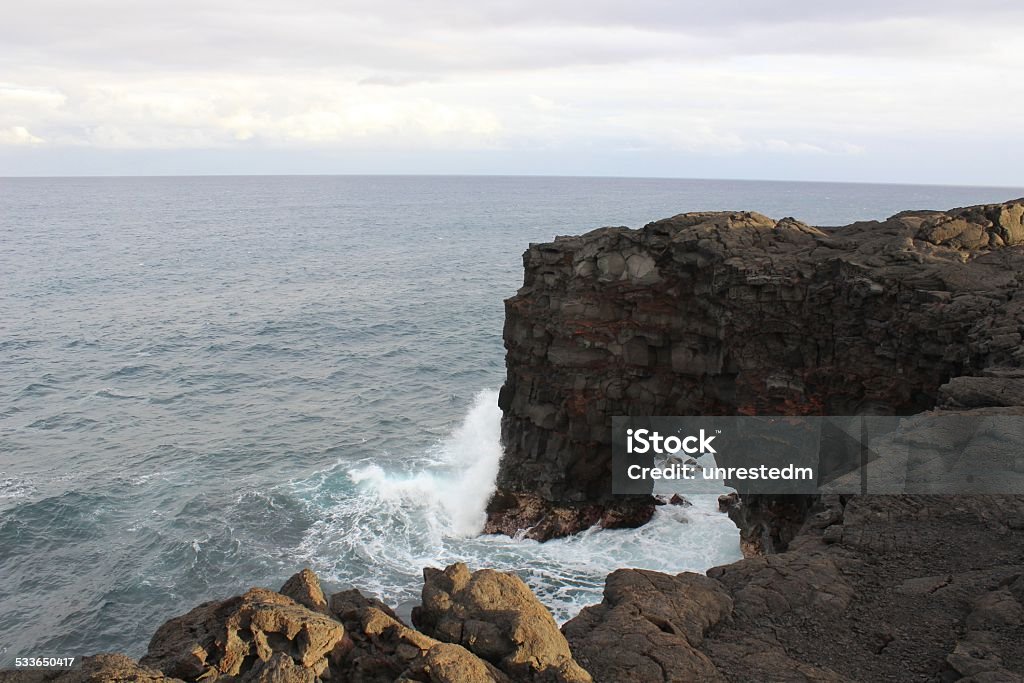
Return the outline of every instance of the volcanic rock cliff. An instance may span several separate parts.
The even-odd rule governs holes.
[[[617,415],[907,415],[935,407],[941,398],[950,406],[1016,405],[1013,370],[1024,365],[1024,199],[1001,204],[937,211],[902,212],[884,221],[861,222],[838,228],[814,228],[791,218],[775,220],[750,212],[686,213],[639,228],[607,228],[530,247],[524,255],[525,283],[506,303],[507,378],[500,394],[504,456],[488,512],[487,531],[548,539],[599,524],[609,527],[642,525],[654,511],[651,498],[611,498],[611,417]],[[747,511],[795,506],[793,525],[799,526],[809,500],[748,502]]]

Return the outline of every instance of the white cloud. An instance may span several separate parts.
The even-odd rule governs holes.
[[[34,121],[54,132],[52,143],[118,149],[224,148],[242,143],[272,146],[351,145],[364,147],[374,144],[420,148],[490,146],[502,129],[501,117],[489,108],[469,102],[449,101],[431,95],[429,86],[415,89],[367,88],[356,83],[319,78],[237,77],[215,74],[202,76],[110,81],[70,87],[59,108],[37,112]]]
[[[65,94],[51,88],[29,88],[10,83],[0,83],[0,110],[8,112],[12,109],[33,110],[50,110],[59,108],[66,102]]]
[[[34,135],[26,128],[22,126],[13,126],[6,128],[0,129],[0,145],[34,145],[44,143],[43,139]]]

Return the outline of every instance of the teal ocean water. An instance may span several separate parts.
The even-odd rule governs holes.
[[[687,210],[746,209],[828,225],[878,218],[909,208],[944,208],[1021,196],[1021,189],[623,179],[395,177],[215,177],[208,178],[0,179],[0,667],[21,656],[77,656],[114,649],[139,656],[159,623],[205,600],[233,595],[253,585],[275,586],[307,564],[336,588],[354,585],[398,605],[417,596],[422,567],[461,561],[520,572],[561,620],[599,599],[605,573],[624,565],[671,571],[701,570],[739,557],[736,530],[708,499],[688,509],[665,508],[643,529],[589,533],[547,544],[477,535],[500,455],[496,391],[503,379],[502,303],[521,283],[521,254],[528,243],[606,225],[637,225]]]

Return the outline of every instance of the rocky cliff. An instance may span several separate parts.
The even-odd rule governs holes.
[[[685,213],[638,229],[608,228],[532,246],[524,253],[525,284],[506,304],[507,379],[500,395],[504,449],[496,493],[489,506],[487,530],[547,539],[594,525],[623,526],[642,524],[654,511],[650,499],[611,499],[611,417],[615,415],[906,415],[935,407],[941,395],[950,405],[992,405],[992,392],[1009,391],[1006,371],[1024,364],[1021,335],[1024,330],[1024,199],[999,205],[901,213],[886,220],[826,229],[745,212]],[[1014,404],[1008,394],[994,403]]]

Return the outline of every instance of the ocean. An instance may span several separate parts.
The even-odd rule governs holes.
[[[598,531],[547,543],[477,535],[500,455],[497,391],[504,379],[503,303],[522,283],[521,255],[528,244],[607,225],[637,225],[685,211],[736,209],[830,225],[881,218],[906,209],[938,209],[1021,197],[1023,189],[734,181],[518,177],[292,177],[0,179],[0,668],[27,656],[78,656],[117,649],[139,657],[158,625],[206,600],[227,597],[255,585],[277,588],[293,572],[310,565],[332,589],[354,586],[406,609],[419,594],[422,568],[457,561],[518,572],[562,621],[600,598],[605,574],[620,566],[699,571],[740,558],[737,531],[707,496],[690,508],[663,506],[652,523],[638,530]]]

